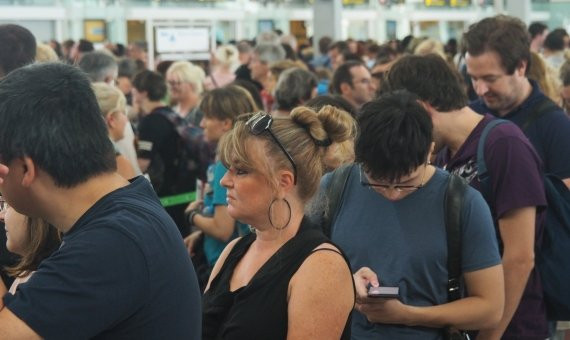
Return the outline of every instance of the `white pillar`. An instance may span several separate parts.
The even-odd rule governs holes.
[[[154,24],[152,19],[147,19],[145,23],[146,37],[147,45],[148,49],[147,58],[148,58],[147,63],[147,68],[151,70],[155,69],[154,43]]]
[[[318,43],[321,38],[325,36],[331,37],[334,41],[342,39],[341,26],[341,14],[342,6],[340,0],[315,0],[313,7],[313,30],[314,28],[313,43],[314,51],[318,53]]]
[[[522,20],[526,25],[530,24],[530,14],[532,9],[531,6],[531,0],[507,0],[506,5],[506,14],[516,17]]]
[[[447,43],[449,36],[448,22],[446,21],[439,21],[438,25],[439,31],[439,39],[443,44]]]

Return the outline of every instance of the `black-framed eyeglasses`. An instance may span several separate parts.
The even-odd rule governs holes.
[[[269,115],[263,112],[259,112],[249,119],[245,124],[250,127],[250,132],[254,135],[259,135],[264,132],[268,132],[269,134],[285,155],[290,162],[293,168],[294,178],[294,183],[296,186],[297,180],[297,168],[295,163],[292,157],[275,135],[270,129],[273,121],[273,118]]]
[[[378,188],[382,191],[386,191],[393,190],[399,193],[405,192],[408,193],[413,192],[421,188],[425,185],[425,178],[427,170],[427,162],[424,167],[424,170],[420,184],[416,185],[410,185],[392,184],[372,183],[368,182],[364,173],[362,167],[360,167],[360,181],[361,185],[374,188]]]

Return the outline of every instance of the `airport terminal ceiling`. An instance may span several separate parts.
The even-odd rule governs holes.
[[[315,27],[321,19],[314,17],[314,6],[326,4],[338,7],[337,39],[351,38],[361,40],[372,39],[381,41],[409,35],[432,37],[444,41],[450,38],[459,36],[465,27],[481,18],[499,13],[507,13],[521,17],[526,21],[543,21],[552,26],[570,27],[570,0],[375,0],[0,0],[0,23],[19,23],[29,28],[41,41],[75,39],[92,36],[95,42],[111,41],[125,44],[137,40],[154,40],[156,26],[192,27],[199,26],[209,28],[213,41],[227,42],[231,40],[251,39],[264,30],[278,29],[287,34],[292,34],[302,39],[318,33]],[[526,5],[526,12],[512,13],[510,6],[515,8]]]

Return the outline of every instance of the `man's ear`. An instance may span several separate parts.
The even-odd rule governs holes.
[[[435,110],[427,101],[419,100],[418,99],[418,103],[427,111],[431,118],[433,115]]]
[[[33,182],[36,178],[37,175],[36,166],[34,162],[30,157],[25,156],[22,158],[22,162],[21,166],[23,167],[22,186],[26,187],[26,188],[30,187]]]
[[[348,93],[352,88],[350,84],[346,82],[344,82],[340,84],[340,87],[341,95]]]
[[[528,67],[528,62],[525,60],[521,60],[517,66],[516,70],[515,68],[515,73],[518,73],[516,74],[523,77],[526,75],[526,71]]]

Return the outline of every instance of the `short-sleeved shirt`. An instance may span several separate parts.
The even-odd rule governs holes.
[[[44,339],[77,339],[98,338],[121,339],[199,339],[201,332],[201,299],[196,276],[181,237],[174,223],[161,206],[147,180],[138,176],[131,184],[110,193],[99,200],[84,214],[64,236],[62,246],[42,263],[29,281],[20,285],[15,295],[5,294],[4,305]]]
[[[213,216],[214,214],[215,207],[219,205],[227,206],[227,189],[222,186],[220,182],[227,170],[223,165],[221,161],[218,161],[209,167],[207,172],[208,178],[208,187],[205,194],[204,201],[204,215]],[[239,236],[247,234],[248,228],[243,224],[236,221],[236,228],[232,236],[228,242],[222,241],[210,236],[204,234],[204,253],[209,264],[213,266],[219,257],[224,248],[230,241]]]
[[[505,216],[509,211],[530,206],[536,206],[537,210],[535,234],[535,249],[540,249],[542,238],[546,200],[542,177],[541,160],[528,140],[517,126],[513,124],[500,124],[493,128],[488,135],[484,148],[485,160],[491,183],[491,191],[484,194],[493,214],[498,239],[502,250],[502,243],[498,227],[498,220]],[[518,308],[505,335],[514,338],[522,338],[529,336],[545,339],[548,335],[548,328],[541,284],[538,272],[534,268],[531,273]],[[439,153],[436,161],[437,165],[444,167],[449,171],[464,178],[476,189],[482,191],[478,176],[477,157],[477,148],[482,132],[486,125],[495,118],[487,114],[471,133],[455,155],[450,156],[449,149],[445,148]]]
[[[147,172],[156,191],[159,196],[170,195],[184,191],[174,188],[178,173],[176,162],[181,144],[180,138],[173,124],[161,111],[171,111],[171,109],[166,107],[161,107],[154,110],[150,113],[142,118],[138,127],[138,157],[145,159],[150,160]]]
[[[543,162],[545,172],[554,174],[563,179],[570,178],[570,147],[570,120],[561,107],[556,110],[546,113],[530,125],[523,131],[530,141],[539,155]],[[532,80],[529,80],[532,86],[532,91],[528,98],[518,107],[500,118],[510,120],[522,128],[539,103],[545,99],[545,95],[540,90],[537,83]],[[498,116],[497,112],[492,110],[487,107],[482,99],[478,99],[469,105],[475,111],[481,114],[489,113]]]
[[[433,306],[447,303],[447,283],[448,279],[446,231],[444,219],[444,200],[449,174],[439,168],[429,181],[420,189],[397,201],[390,201],[372,189],[360,184],[359,176],[360,166],[353,167],[336,217],[332,225],[332,239],[346,254],[354,272],[363,267],[369,267],[377,274],[381,285],[399,287],[400,299],[404,304],[416,306]],[[494,266],[501,262],[491,216],[487,204],[476,190],[469,187],[465,194],[462,212],[462,272],[471,272]],[[352,339],[442,339],[443,333],[439,329],[422,327],[411,327],[370,323],[364,315],[354,311],[352,326]],[[323,186],[330,177],[324,176]]]

